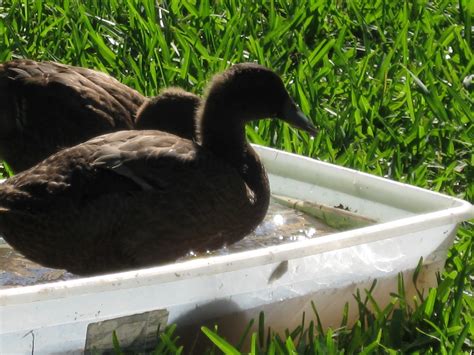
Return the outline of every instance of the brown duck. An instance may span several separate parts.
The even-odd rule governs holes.
[[[104,73],[89,69],[50,62],[37,62],[29,60],[16,60],[0,64],[0,160],[5,160],[15,172],[20,172],[34,165],[62,148],[76,145],[101,134],[135,128],[137,116],[140,129],[169,129],[176,133],[184,134],[189,138],[193,132],[189,127],[193,122],[194,110],[198,103],[199,97],[178,89],[172,89],[155,98],[150,101],[139,93]],[[155,113],[160,113],[166,116],[175,110],[179,118],[185,114],[185,110],[192,111],[187,120],[164,122],[162,126]],[[146,116],[142,119],[136,114],[139,110]],[[187,104],[193,105],[191,110]]]
[[[285,89],[281,80],[273,71],[255,64],[239,64],[214,77],[197,115],[201,138],[201,144],[159,131],[123,131],[104,135],[57,153],[32,168],[9,179],[0,188],[0,232],[12,246],[34,261],[50,267],[63,268],[78,274],[95,274],[136,268],[170,262],[192,250],[203,251],[237,241],[253,230],[264,217],[268,207],[270,192],[266,173],[256,154],[245,139],[244,126],[247,121],[268,117],[281,119],[301,129],[314,133],[314,127],[295,105]]]

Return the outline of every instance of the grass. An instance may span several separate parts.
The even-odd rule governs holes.
[[[246,128],[250,140],[444,193],[474,202],[474,163],[473,86],[463,86],[463,80],[473,72],[472,4],[466,0],[422,1],[320,1],[292,2],[281,0],[262,2],[228,0],[218,2],[169,0],[158,7],[153,0],[63,1],[30,1],[4,0],[0,3],[0,61],[21,57],[49,60],[95,68],[107,72],[147,95],[153,95],[164,86],[177,85],[200,94],[210,76],[236,62],[255,61],[268,66],[281,74],[287,87],[303,110],[320,127],[320,134],[313,139],[278,122],[261,121]],[[461,227],[437,289],[431,291],[418,310],[388,313],[393,316],[392,322],[383,314],[374,314],[369,328],[359,326],[359,350],[437,352],[473,349],[474,333],[472,222]],[[356,330],[336,331],[320,333],[315,339],[329,354],[351,348]],[[393,334],[396,322],[404,325],[403,334]],[[279,344],[291,347],[291,336]],[[398,295],[395,302],[403,303],[403,295]],[[411,348],[406,344],[419,344]]]

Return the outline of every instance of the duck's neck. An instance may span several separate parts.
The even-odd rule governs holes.
[[[245,126],[242,120],[232,107],[225,107],[222,102],[223,100],[208,98],[198,114],[201,117],[197,120],[200,124],[201,145],[208,150],[213,152],[217,156],[236,166],[235,164],[239,165],[248,144],[245,137]]]
[[[265,170],[256,153],[246,139],[245,132],[245,123],[238,117],[232,117],[232,109],[220,110],[216,107],[208,104],[203,109],[201,119],[201,146],[234,167],[242,177],[249,189],[252,196],[253,203],[259,205],[266,211],[269,200],[269,185],[267,176]]]

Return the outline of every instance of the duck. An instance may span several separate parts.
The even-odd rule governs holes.
[[[197,106],[198,97],[179,88],[166,89],[155,98],[148,98],[110,76],[100,71],[53,62],[38,62],[26,59],[18,59],[0,64],[0,161],[5,160],[13,172],[17,173],[27,169],[63,148],[75,145],[102,134],[122,130],[137,129],[136,125],[150,129],[173,129],[173,133],[184,134],[189,138],[193,133],[185,122],[193,123],[194,111]],[[176,113],[183,117],[184,110],[191,112],[182,122],[167,123],[158,119],[156,113],[166,116],[177,109],[182,111]],[[140,112],[145,116],[140,118]]]
[[[11,246],[33,261],[48,267],[65,269],[77,275],[94,275],[129,270],[174,262],[191,251],[203,252],[236,242],[252,231],[263,219],[268,208],[270,196],[269,181],[263,165],[245,135],[245,124],[250,121],[266,118],[274,119],[278,118],[312,135],[316,134],[316,128],[297,106],[286,90],[280,77],[270,69],[254,63],[240,63],[213,77],[196,113],[196,121],[199,126],[200,138],[199,142],[157,130],[127,130],[106,134],[58,152],[31,168],[8,179],[0,187],[0,233]]]

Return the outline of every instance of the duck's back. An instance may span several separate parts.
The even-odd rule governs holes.
[[[74,145],[101,134],[118,130],[133,128],[134,115],[145,100],[142,95],[106,74],[85,68],[76,67],[50,62],[38,62],[27,60],[16,60],[0,64],[0,158],[6,160],[15,171],[22,171],[62,148]]]

